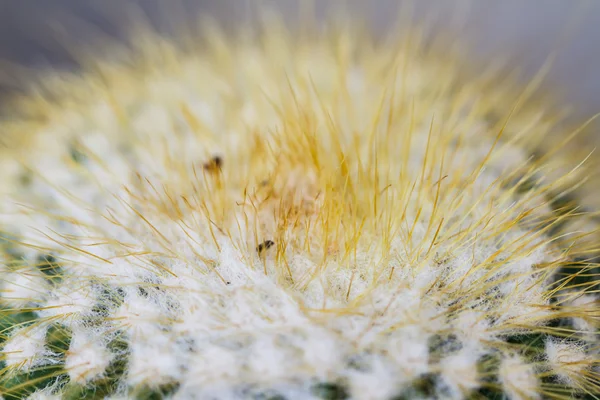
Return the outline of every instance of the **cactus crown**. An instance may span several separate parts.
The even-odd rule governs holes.
[[[0,385],[4,398],[101,398],[106,396],[138,398],[400,399],[407,398],[569,398],[599,391],[597,270],[580,226],[590,219],[568,200],[576,170],[563,174],[556,156],[530,156],[533,144],[557,126],[548,116],[522,101],[506,105],[506,88],[482,78],[462,81],[460,63],[427,51],[417,35],[395,35],[378,42],[347,24],[317,35],[294,37],[278,19],[270,19],[262,33],[231,38],[212,27],[196,51],[186,51],[147,31],[129,61],[95,63],[93,72],[50,79],[19,103],[20,117],[5,122],[0,172],[2,180],[1,361]]]

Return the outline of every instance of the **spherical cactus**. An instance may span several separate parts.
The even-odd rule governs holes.
[[[598,272],[590,233],[596,229],[592,214],[572,203],[577,182],[588,173],[561,150],[562,140],[543,153],[538,145],[559,127],[538,104],[528,104],[529,87],[519,94],[499,76],[463,79],[461,61],[426,46],[419,35],[390,34],[388,40],[376,40],[348,23],[303,35],[294,35],[278,20],[270,19],[263,29],[233,37],[212,30],[190,50],[147,31],[124,60],[106,62],[99,59],[84,73],[50,76],[23,98],[13,100],[17,110],[2,125],[1,176],[1,388],[4,398],[344,399],[483,398],[538,399],[592,396],[599,391],[598,340]]]

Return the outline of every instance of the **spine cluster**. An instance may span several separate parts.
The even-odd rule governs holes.
[[[576,184],[588,171],[561,151],[561,142],[549,153],[534,153],[534,147],[559,127],[521,93],[508,103],[511,91],[501,77],[461,80],[462,63],[426,49],[417,34],[396,32],[378,42],[348,24],[306,36],[295,36],[274,19],[262,31],[231,38],[211,29],[194,49],[182,49],[147,31],[127,61],[96,62],[94,71],[52,79],[19,101],[15,118],[2,122],[0,229],[0,392],[3,398],[344,399],[490,399],[594,398],[600,390],[598,270],[592,238],[596,228],[595,215],[576,203]]]

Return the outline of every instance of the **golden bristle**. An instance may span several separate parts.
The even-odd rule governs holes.
[[[567,201],[587,176],[588,154],[575,160],[562,149],[593,120],[565,133],[564,139],[535,157],[529,156],[558,125],[544,108],[527,104],[544,71],[519,92],[497,73],[462,79],[460,60],[424,48],[418,31],[377,43],[354,23],[344,22],[324,33],[292,34],[279,19],[266,18],[255,41],[243,36],[231,38],[210,24],[199,51],[184,49],[146,30],[126,62],[94,62],[84,74],[48,81],[48,92],[19,99],[20,117],[5,124],[1,155],[5,160],[1,231],[4,242],[3,259],[18,259],[3,266],[2,312],[10,323],[2,332],[4,368],[0,380],[12,397],[38,389],[60,395],[88,392],[134,396],[146,390],[188,398],[198,390],[222,390],[221,396],[240,396],[246,386],[263,392],[273,388],[286,392],[327,389],[359,398],[371,390],[374,398],[423,395],[457,398],[507,393],[563,398],[575,393],[594,393],[599,381],[596,313],[588,304],[597,301],[596,216]],[[28,282],[43,282],[41,299],[20,298]],[[41,386],[22,376],[52,366]],[[507,365],[514,365],[532,373],[525,388]],[[23,325],[39,335],[30,341]],[[90,367],[81,369],[80,359],[90,358]]]

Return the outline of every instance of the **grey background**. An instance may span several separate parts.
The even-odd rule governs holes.
[[[580,118],[600,111],[600,1],[586,0],[413,0],[416,20],[433,17],[432,30],[448,30],[469,49],[474,64],[484,68],[491,60],[509,56],[512,65],[523,69],[523,80],[527,79],[537,70],[553,49],[559,49],[556,61],[545,84],[561,95],[561,101],[575,106],[575,116]],[[255,0],[0,0],[0,90],[10,90],[21,86],[14,74],[14,64],[41,67],[49,66],[70,67],[74,65],[68,46],[91,46],[102,34],[123,38],[129,26],[128,9],[131,5],[137,5],[145,12],[158,28],[164,31],[199,13],[209,13],[232,25],[241,19],[250,18],[249,4],[257,4]],[[373,30],[384,31],[393,21],[395,10],[402,1],[385,0],[363,1],[317,1],[318,16],[323,17],[332,6],[348,7],[371,21]],[[283,10],[290,18],[297,14],[298,1],[287,0],[273,1],[262,2]]]

